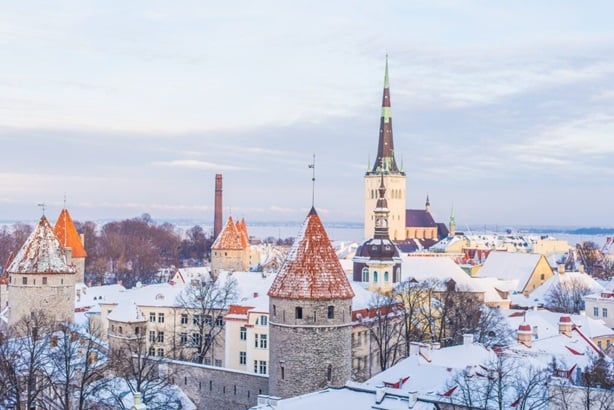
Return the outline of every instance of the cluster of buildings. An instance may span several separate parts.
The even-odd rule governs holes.
[[[10,262],[1,283],[2,320],[9,326],[40,307],[59,320],[95,323],[101,330],[100,338],[112,351],[138,339],[144,342],[148,356],[166,359],[165,370],[185,394],[202,408],[310,409],[339,407],[393,409],[467,408],[466,393],[503,376],[502,367],[514,365],[519,379],[547,372],[539,391],[549,397],[545,386],[555,378],[570,390],[595,357],[605,359],[614,340],[614,290],[593,280],[583,272],[567,272],[554,256],[569,251],[566,243],[545,237],[538,238],[509,235],[468,234],[457,231],[453,214],[448,225],[434,222],[428,197],[424,209],[406,209],[406,178],[394,155],[388,69],[386,65],[377,159],[365,176],[365,239],[351,255],[338,255],[314,206],[308,213],[298,237],[285,257],[264,254],[250,245],[246,222],[229,218],[221,225],[221,176],[216,177],[215,235],[209,267],[176,269],[169,282],[126,289],[120,285],[89,287],[82,284],[86,251],[67,210],[63,209],[53,229],[44,215],[30,237]],[[497,326],[487,330],[487,337],[507,341],[495,346],[478,342],[476,335],[465,334],[461,344],[446,347],[434,339],[409,343],[383,372],[379,348],[370,324],[375,317],[392,315],[394,320],[404,320],[395,312],[405,308],[403,299],[383,307],[373,305],[379,297],[392,298],[400,283],[420,283],[432,281],[434,299],[449,290],[469,293],[477,303],[497,311]],[[584,284],[592,293],[583,297],[586,314],[557,313],[542,309],[552,288],[571,282]],[[512,383],[501,396],[506,408],[515,408],[524,400],[536,409],[544,396],[528,397],[522,386]],[[255,265],[265,265],[269,268],[249,271]]]

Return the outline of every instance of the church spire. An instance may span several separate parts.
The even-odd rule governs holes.
[[[383,171],[381,172],[380,185],[378,191],[379,195],[376,207],[374,211],[375,227],[374,234],[374,238],[379,239],[389,239],[389,230],[388,225],[389,211],[386,198],[385,197],[386,189],[384,184],[384,180]]]
[[[390,95],[388,65],[388,55],[386,55],[385,75],[381,115],[377,157],[371,173],[379,173],[382,171],[388,174],[404,174],[398,168],[394,155],[394,148],[392,128]]]

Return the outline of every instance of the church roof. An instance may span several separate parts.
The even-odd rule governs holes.
[[[312,208],[305,221],[302,229],[295,241],[293,246],[270,288],[268,293],[270,297],[319,300],[352,298],[354,293],[336,255],[321,221],[314,208]]]
[[[43,216],[34,230],[25,242],[20,250],[14,258],[8,269],[8,273],[75,273],[75,268],[67,264],[65,255],[62,247],[46,217]]]
[[[436,227],[437,225],[432,216],[429,212],[423,209],[406,209],[406,227]]]
[[[63,247],[70,247],[72,251],[72,258],[84,258],[88,256],[81,241],[81,238],[75,227],[71,217],[67,209],[65,207],[61,212],[54,227],[54,231],[58,239]]]
[[[238,229],[237,226],[231,217],[229,217],[224,227],[216,239],[212,246],[212,249],[217,250],[241,250],[246,249],[241,238],[241,234]]]

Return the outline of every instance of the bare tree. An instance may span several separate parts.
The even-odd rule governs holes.
[[[583,310],[585,305],[583,297],[591,293],[592,289],[586,285],[583,281],[575,277],[563,282],[560,281],[552,287],[546,296],[545,304],[548,309],[558,312],[569,313],[578,313]]]
[[[122,346],[110,352],[110,361],[109,365],[111,372],[122,379],[132,393],[140,392],[144,403],[152,410],[180,409],[181,405],[172,393],[172,379],[167,366],[163,357],[149,355],[147,351],[147,342],[145,336],[141,335],[124,341]],[[104,386],[101,390],[106,390],[108,394],[105,404],[111,408],[125,409],[122,392],[118,390],[113,380],[107,379]]]
[[[368,317],[363,319],[363,324],[367,326],[371,340],[377,356],[380,369],[382,371],[395,364],[403,355],[403,350],[405,345],[403,339],[403,309],[402,304],[397,299],[390,296],[379,294],[375,294],[370,301],[368,311]]]
[[[429,294],[428,286],[432,285],[428,282],[417,282],[413,280],[407,280],[402,282],[395,288],[394,297],[401,301],[402,305],[399,311],[402,317],[400,333],[402,334],[403,341],[405,345],[404,350],[406,353],[410,351],[410,343],[413,341],[420,341],[424,340],[427,329],[424,312],[425,305]]]
[[[510,328],[503,316],[499,308],[494,308],[482,304],[479,319],[476,326],[472,331],[474,335],[474,340],[488,347],[499,346],[505,346],[511,341],[515,332]]]
[[[0,347],[0,379],[3,385],[2,390],[3,395],[1,400],[8,408],[29,409],[38,406],[42,400],[43,392],[49,387],[46,375],[50,364],[47,353],[51,334],[53,329],[53,321],[42,311],[33,311],[30,316],[25,316],[9,328]]]
[[[231,274],[224,278],[203,278],[199,280],[195,280],[185,286],[184,290],[179,296],[177,301],[182,308],[184,317],[189,320],[190,316],[194,331],[186,348],[180,348],[187,343],[178,343],[180,349],[179,358],[185,358],[186,352],[192,352],[189,359],[199,363],[204,363],[207,356],[214,356],[214,348],[219,342],[219,338],[223,336],[224,326],[223,316],[232,302],[236,301],[238,294],[238,285],[236,280]]]

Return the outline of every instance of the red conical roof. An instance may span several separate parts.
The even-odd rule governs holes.
[[[352,289],[336,255],[321,221],[313,207],[307,217],[302,231],[296,239],[293,246],[270,288],[268,293],[270,297],[319,300],[326,299],[348,299],[354,296]]]
[[[75,227],[71,217],[67,209],[65,207],[61,212],[54,227],[54,231],[60,243],[64,247],[70,247],[72,251],[72,258],[84,258],[88,256],[81,241],[81,238]]]
[[[240,250],[244,249],[244,247],[241,239],[241,235],[235,223],[231,217],[229,217],[226,224],[216,239],[212,246],[212,249],[219,250]]]

